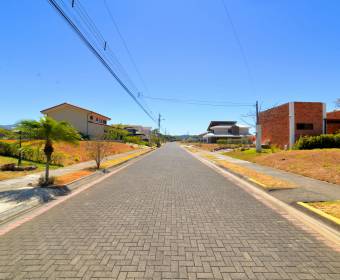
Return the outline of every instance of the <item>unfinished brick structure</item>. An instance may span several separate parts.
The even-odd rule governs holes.
[[[340,110],[336,110],[338,111],[329,112],[328,111],[327,116],[326,129],[327,133],[332,134],[338,132],[340,132]]]
[[[319,135],[325,132],[326,110],[326,104],[319,102],[291,102],[269,109],[260,113],[259,120],[262,127],[262,143],[268,143],[276,145],[282,148],[286,146],[291,148],[299,137],[306,135]]]

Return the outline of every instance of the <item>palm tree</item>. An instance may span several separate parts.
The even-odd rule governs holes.
[[[49,179],[49,168],[51,161],[52,155],[54,151],[53,142],[61,141],[76,144],[81,138],[81,137],[75,128],[74,128],[68,123],[64,121],[57,121],[49,117],[42,117],[39,121],[31,120],[23,120],[18,124],[17,129],[21,130],[27,137],[34,139],[41,139],[45,141],[44,152],[46,156],[45,180],[44,185],[48,185]]]

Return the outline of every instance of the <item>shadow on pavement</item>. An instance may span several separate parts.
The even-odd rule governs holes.
[[[18,203],[23,202],[27,200],[34,199],[34,198],[39,199],[40,202],[47,202],[52,200],[56,198],[55,197],[69,194],[71,192],[69,188],[65,185],[61,186],[53,187],[39,187],[27,189],[20,189],[0,192],[0,199],[4,202],[16,202]]]

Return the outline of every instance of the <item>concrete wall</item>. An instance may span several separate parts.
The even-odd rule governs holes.
[[[242,135],[249,135],[249,128],[247,127],[239,127],[239,134]]]
[[[231,134],[228,132],[228,128],[216,127],[211,129],[213,130],[213,131],[215,135],[222,135]]]
[[[94,138],[99,139],[103,137],[105,130],[105,126],[101,124],[98,124],[89,122],[88,125],[88,136],[89,134],[90,138]]]
[[[51,111],[46,115],[56,120],[61,121],[66,121],[68,122],[75,128],[80,132],[84,134],[87,134],[87,119],[88,117],[86,112],[85,111],[81,111],[77,109],[70,107],[65,108],[61,107],[56,110]]]
[[[95,123],[88,121],[88,113],[85,111],[79,110],[75,108],[69,107],[62,107],[55,110],[50,111],[47,115],[52,118],[58,121],[66,121],[72,125],[76,129],[84,135],[88,135],[92,138],[101,138],[104,133],[105,126],[102,124]]]

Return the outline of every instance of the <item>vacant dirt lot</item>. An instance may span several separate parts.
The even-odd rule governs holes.
[[[73,164],[90,160],[89,154],[87,150],[88,148],[88,141],[80,141],[78,144],[74,145],[66,143],[60,142],[54,144],[54,152],[60,154],[62,157],[62,164],[65,166]],[[110,155],[112,155],[127,152],[136,149],[134,146],[123,143],[115,142],[110,142],[108,150]],[[29,146],[40,145],[43,149],[43,141],[39,140],[35,140],[33,141],[24,141],[22,145],[31,145]],[[6,142],[14,142],[17,140],[0,140]]]
[[[295,173],[336,184],[340,184],[340,149],[318,149],[314,150],[302,150],[282,151],[274,153],[264,153],[260,155],[257,154],[238,151],[236,152],[226,153],[226,155],[254,162],[260,164],[276,168]]]
[[[73,145],[62,143],[56,143],[55,148],[56,151],[64,154],[65,158],[64,165],[68,165],[80,162],[91,160],[88,153],[87,148],[88,148],[87,141],[82,141],[77,145]],[[111,155],[127,152],[136,149],[134,146],[122,143],[112,142],[109,145],[108,153]]]

